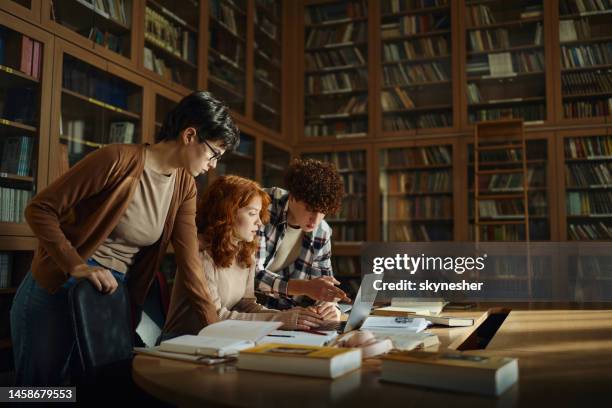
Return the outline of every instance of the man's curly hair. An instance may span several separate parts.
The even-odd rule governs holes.
[[[296,200],[304,202],[308,210],[322,213],[327,215],[336,213],[341,206],[344,195],[344,183],[336,168],[333,164],[311,159],[294,159],[290,164],[285,174],[285,187]]]

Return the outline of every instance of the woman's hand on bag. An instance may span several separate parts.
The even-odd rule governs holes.
[[[108,294],[114,293],[118,286],[117,280],[108,269],[97,266],[91,266],[87,264],[82,264],[73,268],[73,269],[69,274],[76,279],[81,279],[86,278],[101,292]]]

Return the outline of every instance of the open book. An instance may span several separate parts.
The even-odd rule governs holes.
[[[164,341],[156,348],[158,351],[194,355],[200,355],[222,357],[236,354],[241,350],[255,346],[261,339],[281,326],[283,322],[242,321],[238,320],[226,320],[209,325],[204,328],[196,335],[185,335]]]

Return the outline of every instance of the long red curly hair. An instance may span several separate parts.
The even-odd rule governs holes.
[[[270,197],[260,186],[257,182],[237,176],[230,175],[217,178],[205,191],[199,200],[197,208],[196,221],[198,233],[203,235],[205,248],[209,253],[216,265],[226,268],[230,266],[235,258],[238,265],[247,268],[253,266],[253,256],[258,246],[258,238],[250,242],[240,241],[237,245],[233,243],[234,229],[237,219],[237,214],[239,209],[247,206],[255,197],[260,196],[262,203],[262,208],[260,212],[260,218],[263,224],[269,223],[269,214],[268,207],[271,201]]]

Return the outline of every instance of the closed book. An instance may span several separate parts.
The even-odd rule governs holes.
[[[372,312],[372,315],[381,316],[405,316],[423,318],[435,325],[439,325],[453,327],[464,327],[474,325],[474,320],[470,318],[447,316],[423,314],[413,312],[404,308],[390,306],[376,309]]]
[[[241,369],[315,377],[336,378],[361,367],[361,349],[324,347],[271,343],[267,343],[239,352],[237,367]]]
[[[433,353],[422,351],[411,352],[393,353],[382,357],[382,362],[381,380],[419,386],[493,396],[497,396],[501,394],[518,381],[518,359],[495,356],[490,357],[473,355],[452,351]]]
[[[28,75],[32,75],[32,68],[33,46],[33,40],[23,34],[22,39],[21,58],[20,67],[20,71]]]
[[[42,49],[42,45],[41,43],[37,41],[33,41],[32,65],[32,71],[31,75],[35,78],[38,79],[40,78],[41,56]]]

